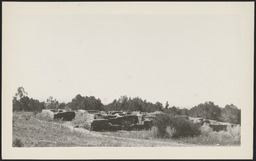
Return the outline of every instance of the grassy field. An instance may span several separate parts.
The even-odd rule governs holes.
[[[102,132],[102,135],[112,136],[121,137],[132,138],[145,139],[157,141],[167,142],[175,142],[187,145],[214,146],[239,146],[240,144],[240,132],[236,132],[239,130],[234,129],[236,130],[230,131],[226,131],[214,132],[212,131],[207,134],[202,134],[198,136],[194,137],[175,138],[158,138],[154,137],[154,133],[151,129],[151,131],[127,131],[109,132]]]
[[[144,147],[177,146],[181,146],[224,145],[240,145],[240,134],[237,129],[232,131],[223,132],[219,133],[210,131],[206,128],[204,133],[201,135],[196,137],[175,139],[167,138],[154,138],[154,128],[150,131],[129,131],[107,132],[95,132],[80,128],[73,128],[73,122],[51,121],[50,119],[46,119],[37,114],[38,115],[28,112],[14,112],[13,115],[13,146],[16,147],[91,147],[89,146],[98,147]]]
[[[71,128],[61,122],[43,120],[39,117],[36,116],[31,113],[21,112],[23,113],[14,113],[13,120],[13,146],[32,147],[88,147],[92,146],[101,147],[143,147],[166,146],[187,146],[176,142],[171,142],[165,143],[167,142],[154,141],[143,139],[134,139],[123,137],[102,135],[100,132],[90,132],[87,130],[80,130],[73,128]]]

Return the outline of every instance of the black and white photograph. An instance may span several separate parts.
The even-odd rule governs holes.
[[[62,159],[111,159],[131,158],[143,159],[199,158],[248,159],[252,157],[253,130],[253,76],[254,54],[254,2],[114,2],[2,2],[2,125],[3,157],[15,159]]]

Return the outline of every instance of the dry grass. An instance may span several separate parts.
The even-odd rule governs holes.
[[[168,135],[169,138],[171,138],[175,135],[176,131],[176,129],[171,127],[167,126],[166,131]]]
[[[164,141],[162,140],[166,141],[166,137],[164,138],[159,137],[158,127],[154,126],[149,130],[132,131],[124,131],[108,132],[101,132],[101,134],[106,135],[111,135],[113,136],[126,138],[141,139],[151,140]],[[167,130],[169,135],[171,135],[176,131],[172,131],[176,129],[171,128],[167,127],[169,128]],[[173,140],[171,139],[168,140],[171,142],[173,142]]]
[[[47,122],[49,121],[41,120],[37,119],[32,113],[14,113],[13,132],[13,142],[17,144],[17,140],[22,143],[22,146],[27,147],[56,147],[85,146],[120,146],[118,141],[109,140],[104,138],[92,136],[90,135],[77,132],[71,130],[67,127],[53,121]]]
[[[170,137],[166,138],[161,138],[157,137],[158,131],[157,127],[153,126],[151,130],[133,131],[102,132],[89,132],[87,129],[87,133],[78,132],[75,129],[69,128],[61,124],[61,121],[53,121],[41,116],[40,114],[35,115],[29,112],[14,112],[13,115],[13,147],[82,147],[86,147],[90,146],[97,147],[103,146],[112,147],[139,147],[162,146],[182,146],[205,145],[240,145],[240,126],[232,127],[234,128],[229,127],[227,131],[216,132],[212,131],[209,127],[205,126],[201,127],[201,135],[194,137],[180,138],[175,140],[170,138],[175,132],[175,130],[169,127],[165,128],[167,132]],[[73,123],[83,123],[83,120],[78,119],[73,121]]]
[[[36,118],[40,120],[49,121],[53,121],[53,119],[48,115],[50,114],[44,113],[38,113],[37,115],[36,113]]]
[[[226,128],[228,129],[227,131],[223,131],[217,132],[212,130],[208,125],[205,125],[201,127],[201,135],[193,137],[186,137],[174,139],[171,139],[172,135],[176,132],[174,128],[167,127],[166,130],[169,135],[169,137],[165,137],[163,138],[159,137],[158,127],[154,126],[150,129],[152,130],[146,131],[147,130],[139,131],[119,131],[114,133],[112,132],[102,132],[102,134],[106,135],[110,135],[118,137],[130,138],[141,139],[145,139],[161,141],[168,142],[177,142],[187,144],[203,145],[212,146],[217,145],[228,146],[226,145],[235,146],[240,145],[240,126],[230,127]]]
[[[183,138],[182,141],[182,142],[195,144],[208,145],[236,145],[236,146],[241,144],[241,127],[238,125],[234,127],[229,126],[227,129],[227,131],[218,131],[220,132],[212,131],[212,129],[207,125],[203,125],[201,128],[201,135],[194,137]]]
[[[149,132],[152,136],[156,138],[157,137],[159,137],[158,127],[157,126],[153,126]]]
[[[72,124],[75,126],[81,127],[85,129],[88,129],[89,131],[91,123],[93,120],[94,119],[94,115],[86,113],[77,113],[74,119],[73,121],[72,119]]]
[[[36,117],[39,117],[32,114],[34,113],[27,113],[22,112],[18,113],[14,113],[13,118],[13,147],[16,147],[20,145],[23,147],[91,147],[89,146],[96,147],[140,147],[163,146],[182,146],[178,144],[164,143],[155,141],[151,141],[147,139],[131,139],[126,137],[122,137],[114,136],[115,132],[112,132],[112,135],[107,136],[97,132],[89,132],[88,129],[86,133],[80,132],[75,129],[71,129],[66,126],[62,125],[60,122],[41,120]],[[132,132],[134,138],[139,138],[147,137],[148,132],[143,131],[138,133]]]
[[[147,139],[145,140],[151,139],[153,138],[152,133],[151,135],[150,131],[147,131],[143,130],[141,131],[124,131],[108,132],[101,132],[102,135],[110,136],[119,137],[126,138],[141,139]]]

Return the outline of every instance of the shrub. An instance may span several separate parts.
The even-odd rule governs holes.
[[[154,132],[157,133],[153,136],[160,137],[165,137],[167,136],[167,132],[166,131],[167,125],[171,125],[170,124],[171,117],[169,115],[165,114],[158,114],[160,115],[156,115],[156,117],[154,121],[153,122],[153,126],[155,126],[157,130]]]
[[[36,118],[40,120],[51,121],[54,119],[47,113],[41,113],[43,112],[36,114]]]
[[[241,143],[240,138],[241,140],[241,134],[240,136],[241,129],[239,125],[233,127],[229,126],[227,127],[227,131],[222,131],[216,132],[218,131],[212,131],[212,129],[206,124],[201,127],[201,135],[200,135],[196,137],[191,137],[183,138],[183,141],[189,143],[199,144],[208,145],[240,145]]]
[[[74,126],[78,126],[89,130],[91,126],[91,122],[93,121],[94,116],[92,114],[82,113],[77,113],[75,117],[72,122],[74,125]]]
[[[196,136],[200,134],[200,131],[198,126],[182,118],[181,118],[166,114],[160,114],[158,115],[157,115],[153,123],[153,125],[157,127],[157,132],[156,136],[164,138],[165,137],[171,137],[175,138],[192,136]]]
[[[231,126],[227,126],[227,131],[234,137],[240,137],[241,133],[241,127],[242,126],[238,125],[233,127]]]
[[[169,137],[173,137],[175,135],[176,131],[176,129],[174,128],[169,127],[171,126],[167,126],[166,131]]]
[[[13,147],[23,147],[24,146],[23,142],[19,139],[16,138],[13,142],[12,146],[13,144]]]
[[[213,130],[209,125],[210,124],[203,124],[203,127],[202,125],[200,129],[201,133],[201,134],[206,136],[211,135],[209,134],[214,131]]]
[[[150,131],[153,137],[159,137],[158,127],[157,126],[153,126],[151,129],[151,131]]]
[[[241,127],[242,126],[238,125],[233,127],[229,126],[227,127],[227,131],[233,138],[233,142],[238,143],[240,142],[241,136]]]

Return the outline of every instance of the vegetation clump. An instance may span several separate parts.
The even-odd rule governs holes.
[[[228,126],[226,131],[223,130],[218,132],[217,131],[213,131],[209,125],[205,124],[199,129],[201,130],[201,134],[199,136],[195,137],[191,137],[183,138],[182,141],[186,143],[198,144],[203,145],[217,145],[215,146],[224,145],[240,145],[241,143],[241,126],[239,125],[231,127],[232,126]]]
[[[84,113],[77,113],[75,117],[72,121],[73,125],[76,127],[81,127],[85,129],[89,130],[91,126],[91,122],[93,121],[94,117],[92,114]]]
[[[182,118],[176,117],[172,115],[164,114],[159,114],[155,119],[153,122],[154,129],[154,133],[156,137],[164,138],[168,137],[175,138],[185,137],[192,136],[196,136],[200,134],[200,131],[199,126],[196,125]]]

